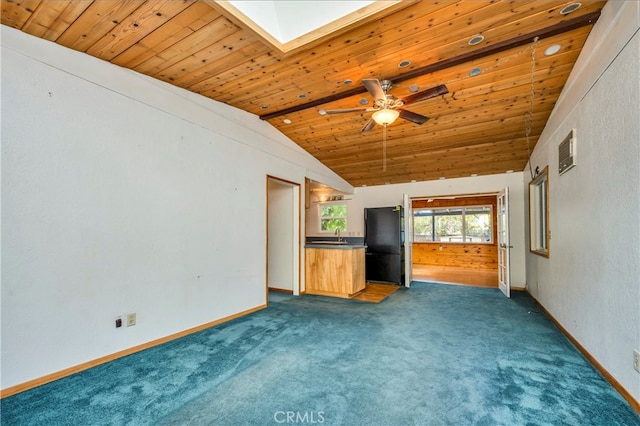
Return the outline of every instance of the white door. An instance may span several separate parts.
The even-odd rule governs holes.
[[[405,285],[408,289],[412,281],[412,254],[413,232],[413,215],[411,205],[411,201],[408,194],[403,194],[404,214],[404,231],[405,241],[404,245],[405,255]]]
[[[511,247],[509,241],[509,212],[508,187],[498,194],[497,202],[498,214],[497,218],[498,254],[499,289],[504,293],[506,297],[510,297],[510,281],[509,252]]]

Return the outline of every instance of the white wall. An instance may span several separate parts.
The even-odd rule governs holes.
[[[527,282],[530,291],[563,326],[636,400],[640,402],[640,375],[632,368],[633,349],[640,350],[640,191],[640,84],[638,78],[640,74],[640,2],[608,2],[592,31],[532,156],[532,166],[549,166],[550,203],[550,258],[527,253]],[[558,145],[573,127],[577,131],[577,166],[560,177],[558,173]],[[525,187],[529,181],[525,175]]]
[[[255,116],[71,50],[2,26],[2,348],[2,389],[53,372],[265,304],[266,266],[266,175],[271,175],[304,185],[305,176],[350,191],[352,187],[268,124]],[[116,316],[136,311],[137,326],[115,329]]]
[[[350,236],[363,236],[364,228],[364,208],[399,205],[403,205],[403,193],[408,194],[411,198],[420,197],[485,193],[497,193],[506,187],[510,188],[510,214],[511,256],[511,282],[513,287],[520,288],[525,288],[525,257],[524,193],[522,185],[523,172],[484,176],[410,183],[355,188],[353,196],[346,196],[348,207],[348,230]],[[314,235],[314,231],[317,227],[317,222],[316,204],[312,204],[307,213],[307,235]]]

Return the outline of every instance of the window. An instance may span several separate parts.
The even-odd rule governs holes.
[[[549,225],[548,184],[548,167],[544,167],[546,168],[532,180],[529,185],[529,214],[530,236],[530,251],[541,256],[549,257]]]
[[[483,243],[492,243],[493,234],[492,229],[492,206],[459,207],[427,209],[414,209],[414,242]]]
[[[347,231],[347,205],[338,203],[319,204],[320,227],[320,231],[327,232],[333,232],[337,230],[343,231]]]

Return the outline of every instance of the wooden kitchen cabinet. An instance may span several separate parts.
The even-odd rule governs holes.
[[[352,297],[365,289],[365,250],[363,246],[353,245],[355,246],[345,246],[321,248],[305,248],[305,271],[306,293],[311,294],[347,298]]]

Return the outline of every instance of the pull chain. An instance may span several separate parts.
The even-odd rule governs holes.
[[[386,154],[387,146],[386,148],[387,130],[387,124],[384,124],[383,127],[383,164],[382,171],[385,172],[387,168],[386,162],[387,162]]]
[[[529,168],[532,180],[534,176],[530,159],[531,155],[530,142],[530,135],[532,130],[533,122],[533,113],[535,93],[535,74],[536,48],[538,44],[539,39],[536,37],[531,47],[531,80],[530,103],[529,111],[525,115],[525,132],[527,148]]]

